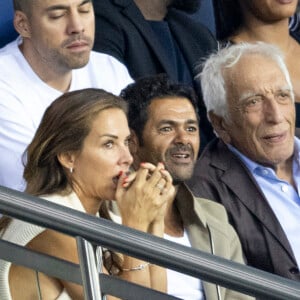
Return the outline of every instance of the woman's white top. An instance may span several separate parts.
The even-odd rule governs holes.
[[[21,220],[13,219],[9,225],[4,231],[0,233],[0,238],[22,246],[26,246],[29,242],[41,233],[46,230],[45,228],[22,221]],[[53,195],[41,196],[46,200],[80,211],[85,212],[85,211],[77,195],[74,192],[66,196],[57,195],[55,194]],[[12,263],[0,259],[0,300],[12,300],[9,285],[9,271]],[[61,293],[56,300],[72,300],[68,294],[65,289]]]

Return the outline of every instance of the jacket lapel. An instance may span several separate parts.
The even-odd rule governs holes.
[[[113,0],[116,5],[123,7],[122,13],[132,22],[143,37],[153,52],[156,56],[157,60],[160,62],[167,74],[172,75],[173,71],[172,65],[169,63],[169,59],[165,50],[156,37],[150,25],[145,20],[143,16],[137,7],[133,0]]]
[[[211,245],[208,239],[208,232],[205,213],[199,204],[196,202],[188,188],[184,184],[179,187],[176,198],[176,206],[177,206],[184,224],[184,227],[188,234],[191,245],[194,248],[207,253],[212,253]],[[202,280],[203,287],[206,299],[218,299],[217,288],[216,284],[208,282],[209,281]]]

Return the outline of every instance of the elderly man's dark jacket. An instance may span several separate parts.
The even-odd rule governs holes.
[[[96,30],[94,50],[114,56],[126,66],[133,79],[145,76],[166,73],[173,80],[178,81],[177,75],[163,46],[142,14],[136,5],[133,0],[95,0],[94,5],[96,20]],[[189,67],[193,77],[197,74],[196,67],[202,59],[217,49],[217,44],[216,40],[210,31],[203,25],[195,20],[186,13],[173,8],[170,8],[165,19],[167,21],[172,34],[176,41]],[[200,124],[206,140],[211,140],[214,136],[211,126],[207,120],[206,114],[206,110],[201,100],[199,103],[199,110],[201,119]],[[201,96],[199,81],[194,81],[194,86]]]
[[[229,150],[227,146],[219,139],[215,139],[206,147],[197,163],[194,177],[187,183],[196,196],[213,200],[223,204],[227,211],[231,223],[239,235],[245,256],[249,265],[295,280],[300,281],[299,270],[289,242],[280,224],[253,176],[239,158]]]

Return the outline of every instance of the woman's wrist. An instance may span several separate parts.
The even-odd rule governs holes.
[[[149,231],[148,230],[149,225],[148,223],[130,219],[126,220],[122,219],[122,225],[138,230],[145,232]]]
[[[158,222],[154,222],[150,224],[148,232],[149,233],[156,236],[161,237],[163,237],[164,233],[164,227],[165,229],[164,222],[163,220],[162,220]]]

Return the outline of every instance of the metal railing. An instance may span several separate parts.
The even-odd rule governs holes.
[[[0,186],[0,212],[4,214],[41,226],[49,228],[76,237],[82,250],[81,253],[83,258],[89,256],[87,246],[84,241],[101,246],[160,265],[167,268],[207,281],[263,299],[282,299],[287,300],[300,299],[300,283],[250,267],[246,266],[191,248],[187,247],[114,223],[110,221],[92,216],[52,203],[48,201],[6,188]],[[0,258],[19,264],[29,263],[17,259],[17,252],[11,252],[11,245],[20,252],[25,252],[31,255],[38,255],[51,262],[46,264],[40,263],[36,266],[37,260],[33,260],[32,268],[36,268],[50,275],[59,268],[60,273],[54,276],[83,284],[86,290],[87,285],[91,285],[88,264],[81,268],[83,276],[80,276],[79,266],[24,249],[0,240]],[[141,295],[132,290],[136,288],[143,293],[142,299],[166,299],[170,296],[147,289],[111,276],[100,274],[99,280],[101,289],[100,293],[113,295],[125,299],[141,299]],[[66,271],[68,266],[74,271],[65,273],[58,267],[54,270],[50,270],[52,264],[58,265],[63,264]],[[85,296],[90,298],[95,287],[89,286],[89,293]],[[83,259],[83,263],[89,261],[90,259]],[[147,293],[156,293],[154,297]]]

